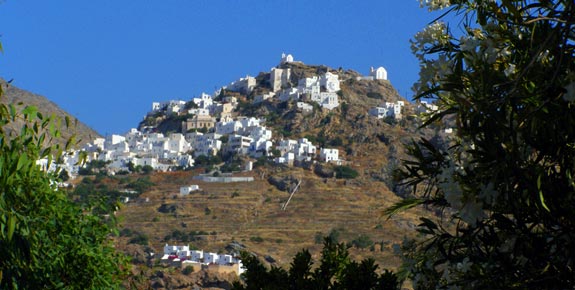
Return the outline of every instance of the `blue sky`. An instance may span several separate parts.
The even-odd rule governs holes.
[[[418,63],[409,48],[409,39],[436,16],[419,7],[417,0],[386,1],[303,0],[282,1],[276,0],[148,0],[144,1],[114,0],[86,1],[4,0],[0,5],[0,39],[5,51],[0,57],[0,76],[6,79],[14,79],[13,85],[45,96],[103,135],[124,132],[136,126],[151,106],[151,102],[173,99],[187,100],[203,92],[212,93],[215,89],[247,75],[254,76],[278,64],[282,52],[293,54],[295,59],[308,64],[322,64],[335,68],[341,67],[367,74],[370,66],[384,66],[388,72],[388,78],[401,95],[408,99],[412,97],[411,87],[418,77]]]

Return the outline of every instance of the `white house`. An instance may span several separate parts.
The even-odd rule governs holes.
[[[403,101],[399,101],[395,103],[387,102],[383,105],[379,107],[373,107],[368,111],[369,115],[377,117],[379,119],[383,118],[390,117],[397,119],[401,119],[402,117],[402,107],[404,106],[404,102]]]
[[[293,165],[293,163],[295,159],[295,154],[292,152],[286,152],[280,157],[275,158],[274,161],[277,164]]]
[[[218,259],[218,255],[219,254],[210,252],[208,253],[204,253],[204,263],[208,264],[217,263]]]
[[[199,98],[193,98],[192,100],[199,108],[208,109],[208,111],[213,104],[213,99],[210,95],[203,93],[202,92]]]
[[[338,96],[336,93],[332,92],[321,92],[319,93],[315,93],[311,95],[311,100],[318,103],[321,106],[326,109],[331,110],[339,106],[339,101]]]
[[[291,100],[298,100],[299,98],[299,90],[296,88],[287,88],[282,90],[281,90],[278,96],[279,96],[279,100],[283,102]]]
[[[293,152],[294,149],[297,144],[297,142],[296,140],[286,139],[282,139],[276,147],[276,149],[278,149],[282,155],[288,152]]]
[[[190,142],[194,150],[194,155],[195,157],[203,155],[208,156],[212,156],[219,152],[221,148],[222,143],[219,139],[222,135],[214,133],[205,134],[197,133],[195,134],[186,134],[186,138],[191,141]]]
[[[225,254],[219,254],[216,263],[222,265],[232,264],[233,260],[233,258],[231,255]]]
[[[320,150],[320,160],[324,162],[335,162],[339,161],[338,149],[322,148]]]
[[[239,131],[243,126],[241,122],[237,121],[227,121],[223,121],[217,122],[215,126],[215,132],[222,135],[227,135],[235,133]]]
[[[316,146],[314,145],[305,138],[300,138],[298,142],[294,148],[295,159],[299,161],[311,161],[311,159],[315,156],[316,152]]]
[[[180,195],[189,195],[191,192],[199,190],[199,186],[197,185],[190,185],[188,186],[184,186],[180,187]]]
[[[273,146],[273,142],[272,141],[261,138],[258,139],[253,139],[255,140],[250,143],[250,146],[248,150],[250,156],[257,158],[262,156],[265,154],[263,153],[269,154]]]
[[[229,137],[227,150],[233,152],[242,154],[246,154],[249,152],[250,146],[253,141],[253,138],[235,134],[236,135],[230,135]]]
[[[203,116],[209,116],[210,114],[210,113],[209,109],[201,108],[192,108],[187,111],[188,114],[191,114]]]
[[[180,154],[176,159],[176,161],[177,165],[183,168],[186,168],[193,167],[195,163],[195,161],[191,155],[185,154]]]
[[[270,92],[266,93],[260,95],[257,95],[254,97],[253,104],[257,104],[262,102],[273,97],[274,95],[274,93]]]
[[[255,88],[256,84],[256,80],[255,78],[250,76],[246,76],[245,78],[241,78],[238,80],[233,82],[226,87],[226,89],[231,91],[243,93],[241,94],[249,94]]]
[[[106,136],[104,144],[104,149],[109,150],[107,149],[112,147],[112,146],[122,142],[125,142],[126,138],[124,136],[120,135],[113,134],[111,135]]]
[[[171,101],[161,102],[153,102],[152,105],[152,110],[147,114],[152,114],[158,111],[163,110],[170,114],[176,114],[180,112],[184,107],[186,103],[185,101],[177,100],[169,100]]]
[[[320,85],[319,78],[316,76],[312,76],[314,77],[301,79],[298,82],[298,91],[303,94],[308,94],[310,95],[315,94],[319,94],[321,90],[320,89]]]
[[[203,260],[204,256],[204,252],[200,250],[192,250],[191,253],[190,259],[193,261],[199,261]]]
[[[368,111],[369,115],[377,117],[379,119],[381,119],[387,117],[389,114],[389,109],[385,107],[373,107]]]
[[[158,166],[158,162],[157,158],[145,157],[141,158],[133,158],[132,161],[134,164],[134,166],[143,166],[141,167],[148,165],[154,168],[155,168]]]
[[[428,101],[422,101],[418,103],[415,109],[416,113],[421,114],[421,113],[434,112],[439,110],[438,106],[427,102]]]
[[[258,125],[256,126],[251,126],[242,128],[240,132],[244,135],[246,135],[255,140],[263,139],[264,140],[271,140],[272,138],[272,130],[270,130],[263,126]]]
[[[320,78],[320,85],[328,92],[336,92],[340,90],[340,83],[337,74],[333,74],[329,72],[324,73]]]
[[[263,124],[264,119],[260,119],[253,117],[248,117],[250,118],[244,117],[239,117],[238,119],[242,124],[244,128],[250,127],[253,126],[259,126],[262,122]]]
[[[313,111],[313,106],[304,102],[297,102],[296,106],[297,106],[298,109],[305,113],[308,113]]]
[[[179,133],[173,133],[169,135],[168,144],[168,149],[169,151],[182,153],[183,152],[189,151],[191,148],[190,144],[187,142],[183,134]]]
[[[189,252],[189,246],[184,246],[186,245],[180,246],[171,246],[166,243],[164,247],[164,255],[179,255],[177,254],[181,251],[184,251]]]

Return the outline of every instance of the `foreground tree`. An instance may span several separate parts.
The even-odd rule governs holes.
[[[424,235],[422,239],[407,241],[403,246],[404,269],[417,289],[437,288],[494,289],[570,289],[575,287],[575,124],[575,3],[571,0],[554,1],[480,0],[420,1],[431,10],[448,8],[447,13],[460,20],[456,38],[449,26],[440,19],[415,36],[412,46],[421,63],[420,81],[416,86],[420,98],[431,98],[439,106],[439,110],[431,114],[424,126],[447,124],[455,128],[449,149],[442,150],[426,140],[417,141],[410,149],[411,159],[405,162],[399,176],[404,183],[413,186],[415,198],[407,199],[389,209],[388,213],[423,204],[441,209],[448,218],[437,222],[424,218],[419,230]]]
[[[19,115],[17,106],[0,104],[0,289],[108,289],[119,288],[122,277],[126,274],[126,260],[116,252],[109,238],[114,228],[111,221],[105,221],[99,216],[86,213],[68,199],[64,191],[59,191],[56,185],[58,173],[46,173],[36,163],[38,159],[53,156],[57,159],[64,149],[60,145],[44,146],[51,143],[50,138],[58,136],[57,123],[54,119],[44,117],[33,107],[26,107]],[[7,136],[4,126],[22,117],[26,123],[17,135]]]
[[[263,289],[278,290],[284,289],[289,290],[293,289],[342,290],[352,289],[359,290],[393,290],[400,289],[400,282],[393,272],[386,270],[379,274],[374,259],[365,259],[358,263],[350,259],[344,243],[336,243],[328,236],[324,241],[324,246],[319,266],[312,271],[313,262],[309,251],[303,250],[295,255],[288,271],[273,266],[268,270],[255,256],[245,253],[241,257],[246,270],[243,276],[244,283],[234,282],[233,290],[259,290]]]

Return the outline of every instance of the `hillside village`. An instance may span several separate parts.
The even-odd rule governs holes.
[[[69,152],[56,164],[52,163],[50,169],[63,168],[72,179],[78,175],[93,175],[74,183],[71,193],[77,201],[98,198],[102,191],[108,194],[109,216],[118,214],[125,222],[118,241],[119,247],[137,260],[141,269],[161,269],[165,272],[188,273],[192,275],[223,274],[232,280],[243,271],[241,260],[231,255],[230,245],[240,242],[252,253],[266,258],[267,263],[285,264],[296,248],[307,247],[318,248],[317,237],[341,231],[349,244],[362,237],[371,241],[370,253],[376,251],[378,262],[394,267],[395,263],[389,248],[415,223],[407,218],[395,225],[386,225],[378,221],[374,201],[388,203],[402,193],[389,181],[392,170],[404,154],[400,146],[415,134],[433,136],[434,132],[415,132],[419,115],[437,110],[435,105],[422,102],[411,104],[404,100],[390,84],[384,68],[370,69],[367,77],[353,71],[334,70],[323,66],[305,65],[284,54],[277,66],[254,77],[246,76],[218,89],[212,94],[203,93],[191,99],[153,102],[138,126],[123,134],[114,134],[92,140],[77,150]],[[154,283],[184,286],[188,277],[178,282],[155,275],[156,270],[146,273]],[[149,182],[151,188],[139,190],[131,186],[141,181]],[[218,253],[196,251],[185,245],[191,240],[193,248],[207,248]],[[344,168],[355,175],[348,177],[337,176]],[[164,254],[161,258],[149,254],[163,247]],[[361,255],[365,249],[357,247],[353,255]],[[47,160],[39,160],[39,164],[46,168]],[[85,190],[89,187],[97,188],[93,193]],[[117,207],[117,202],[124,202],[124,207]]]
[[[254,116],[237,116],[238,96],[252,94],[252,104],[267,102],[295,102],[298,109],[303,113],[312,112],[317,105],[324,110],[332,110],[339,106],[340,80],[339,75],[328,71],[323,74],[299,79],[296,86],[292,86],[291,79],[293,79],[290,68],[280,68],[281,65],[296,63],[292,55],[282,54],[280,64],[269,71],[269,88],[261,94],[253,94],[257,82],[256,78],[247,76],[219,89],[212,95],[204,93],[188,101],[174,100],[153,103],[139,129],[134,128],[122,135],[114,134],[101,138],[97,138],[79,150],[70,152],[62,160],[61,164],[51,166],[60,166],[74,178],[80,170],[80,159],[85,158],[85,166],[94,160],[105,162],[108,173],[128,172],[135,167],[150,167],[154,170],[163,171],[183,170],[194,167],[196,158],[215,157],[218,153],[248,156],[254,159],[264,157],[272,159],[274,163],[292,166],[307,162],[325,162],[341,165],[343,161],[337,148],[320,148],[305,138],[295,140],[278,137],[267,127],[265,118]],[[402,118],[402,109],[405,105],[404,101],[384,103],[370,109],[367,113],[375,119],[391,118],[398,120]],[[156,127],[145,122],[155,116],[174,116],[181,119],[181,132],[172,132],[166,135],[157,131]],[[382,67],[375,69],[371,68],[369,75],[356,77],[357,81],[387,80],[387,71]],[[438,109],[433,105],[422,102],[416,107],[416,112],[420,113]],[[248,171],[252,169],[253,161],[246,161],[242,169]],[[40,164],[45,166],[48,160],[40,160]],[[227,92],[236,93],[236,96],[226,96]]]
[[[164,264],[181,268],[185,268],[191,266],[194,272],[204,269],[210,271],[214,271],[222,273],[236,273],[239,277],[245,270],[245,269],[240,258],[236,256],[221,253],[205,252],[201,250],[191,250],[188,244],[179,246],[166,244],[164,247],[164,254],[159,261]]]

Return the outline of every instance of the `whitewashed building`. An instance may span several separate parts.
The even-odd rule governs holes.
[[[204,263],[208,264],[217,263],[218,258],[218,254],[217,253],[207,252],[209,253],[204,253]]]
[[[402,109],[404,105],[404,101],[398,101],[395,103],[387,102],[381,106],[377,107],[373,107],[368,111],[369,115],[377,117],[379,119],[385,118],[387,117],[391,117],[395,119],[401,119],[402,117]]]
[[[297,102],[296,106],[297,106],[298,109],[305,113],[308,113],[313,111],[313,106],[304,102]]]
[[[197,191],[200,189],[198,185],[190,185],[188,186],[184,186],[180,187],[180,195],[188,195],[192,192]]]
[[[268,99],[271,99],[274,95],[274,93],[270,92],[266,93],[260,95],[257,95],[254,97],[253,104],[257,104],[262,102]]]
[[[322,148],[321,147],[319,157],[320,161],[325,162],[338,162],[339,160],[339,153],[338,149]]]
[[[430,112],[434,112],[439,110],[437,109],[439,109],[437,105],[429,103],[426,101],[422,101],[418,103],[415,109],[416,113],[420,114]]]
[[[280,90],[285,87],[288,87],[290,78],[291,76],[291,71],[289,68],[285,69],[276,68],[272,68],[270,74],[270,78],[269,80],[272,91],[272,92],[276,92]]]
[[[225,89],[230,91],[239,92],[246,95],[252,92],[256,85],[256,80],[255,78],[250,76],[246,76],[245,78],[240,78],[239,80],[235,81],[228,85]]]
[[[317,103],[323,108],[330,110],[331,110],[339,106],[339,101],[338,96],[336,93],[332,92],[319,92],[321,93],[311,95],[311,100]]]
[[[294,62],[294,59],[292,55],[290,54],[288,54],[282,53],[281,61],[280,62],[281,64],[285,63],[289,63]]]
[[[387,72],[384,67],[379,67],[376,69],[375,70],[372,66],[370,69],[370,76],[371,76],[376,80],[387,80]]]
[[[300,96],[299,90],[296,88],[288,88],[281,90],[279,94],[278,95],[279,100],[282,102],[288,101],[291,100],[298,100]]]
[[[332,93],[336,92],[340,90],[340,84],[339,79],[337,74],[333,74],[329,72],[324,73],[320,78],[320,85],[328,92],[332,92]]]

